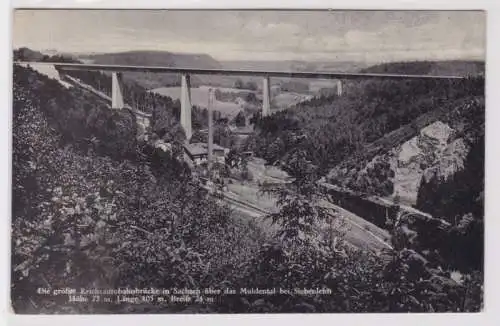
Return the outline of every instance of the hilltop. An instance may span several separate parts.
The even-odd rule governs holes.
[[[165,51],[129,51],[125,52],[111,53],[89,55],[79,57],[82,59],[86,59],[91,60],[95,63],[100,64],[135,65],[164,66],[197,68],[210,69],[215,69],[221,67],[220,63],[207,54],[198,54],[176,53]]]

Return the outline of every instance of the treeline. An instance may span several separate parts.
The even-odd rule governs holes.
[[[258,104],[260,102],[253,91],[241,90],[243,91],[233,92],[224,92],[217,88],[214,93],[215,97],[218,101],[227,102],[237,102],[238,98],[239,98],[243,100],[248,103],[254,104]]]
[[[305,82],[290,80],[291,81],[283,81],[280,85],[280,90],[284,92],[308,93],[309,93],[309,83]]]
[[[256,83],[252,81],[244,82],[240,79],[238,77],[234,83],[234,88],[239,89],[244,89],[252,91],[257,91],[258,87]]]
[[[13,51],[13,61],[23,61],[46,62],[56,62],[75,63],[79,62],[75,59],[67,56],[60,55],[56,55],[50,56],[37,51],[34,51],[26,47],[22,47]]]
[[[399,74],[422,75],[432,75],[455,76],[471,76],[484,75],[485,69],[485,62],[483,61],[446,60],[448,61],[419,61],[397,62],[385,63],[369,67],[361,70],[361,72],[368,73],[392,73]]]

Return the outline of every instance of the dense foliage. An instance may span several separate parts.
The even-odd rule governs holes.
[[[264,245],[254,260],[256,268],[247,267],[246,274],[254,287],[269,288],[278,286],[283,289],[332,289],[331,295],[279,295],[260,299],[248,307],[255,312],[373,312],[474,311],[480,308],[482,279],[479,273],[469,274],[458,282],[450,279],[450,272],[437,263],[425,258],[415,250],[414,237],[408,232],[406,221],[396,205],[392,208],[386,224],[392,235],[392,249],[377,255],[357,250],[343,240],[340,215],[328,211],[320,203],[322,195],[315,181],[315,168],[307,161],[303,152],[297,151],[292,154],[284,167],[289,174],[294,177],[294,181],[286,187],[274,187],[266,191],[278,193],[280,212],[269,216],[278,227],[274,240]],[[321,228],[330,224],[337,224],[331,233]]]
[[[256,241],[260,236],[257,230],[237,222],[230,222],[229,209],[214,202],[190,179],[189,171],[173,156],[146,148],[133,158],[116,161],[110,157],[97,156],[90,151],[83,154],[75,143],[65,139],[64,128],[55,120],[47,119],[47,103],[38,101],[39,94],[31,91],[32,83],[51,84],[41,76],[27,69],[16,67],[14,78],[13,225],[13,279],[12,297],[14,309],[25,312],[39,309],[48,313],[55,310],[53,299],[35,295],[37,287],[61,288],[66,286],[115,288],[121,285],[144,287],[155,285],[159,287],[186,286],[197,288],[212,286],[228,279],[225,271],[230,265],[232,270],[256,250]],[[63,98],[68,91],[55,83],[50,96]],[[62,114],[67,108],[61,105],[52,107]],[[84,311],[100,308],[91,305],[78,308]],[[31,75],[31,82],[25,83],[24,75]],[[119,138],[109,135],[108,141],[119,141]],[[75,310],[58,301],[71,312]],[[67,146],[61,146],[63,138]]]
[[[475,76],[483,74],[484,76],[485,68],[485,61],[480,61],[446,60],[448,61],[417,61],[397,62],[385,63],[361,69],[361,72],[372,73],[392,73],[401,74],[424,75],[433,75],[450,76],[454,75],[461,76]]]
[[[30,86],[26,91],[29,97],[45,115],[49,121],[58,131],[61,135],[60,142],[64,144],[76,144],[78,148],[84,151],[92,149],[98,153],[104,154],[116,158],[131,157],[135,156],[137,143],[136,139],[137,129],[134,115],[127,110],[119,111],[107,109],[107,104],[96,97],[75,87],[63,91],[62,86],[58,82],[40,74],[31,69],[26,69],[15,65],[14,70],[14,89]],[[14,97],[14,105],[22,106],[24,98],[18,100]]]
[[[271,161],[277,162],[294,178],[290,184],[265,189],[278,197],[279,212],[269,216],[272,227],[262,224],[269,233],[263,233],[259,225],[249,222],[209,195],[198,185],[181,158],[182,150],[160,151],[149,144],[137,142],[134,120],[127,111],[112,111],[90,95],[76,89],[67,89],[29,69],[15,67],[13,115],[12,297],[13,308],[20,312],[114,312],[109,305],[89,304],[66,305],[66,297],[49,298],[36,294],[37,287],[116,288],[121,286],[140,287],[234,288],[281,288],[291,293],[271,296],[259,295],[225,296],[214,304],[175,305],[165,306],[118,305],[115,312],[328,312],[479,311],[482,304],[481,273],[466,270],[461,281],[452,281],[450,267],[421,257],[396,206],[388,217],[393,249],[380,253],[363,252],[343,240],[341,215],[325,210],[321,204],[322,193],[315,182],[322,172],[321,157],[311,156],[312,134],[310,129],[300,132],[305,119],[285,114],[259,120],[263,138],[273,137],[274,149],[263,153]],[[182,132],[170,131],[175,119],[151,109],[158,124],[152,126],[157,137],[177,141],[182,140]],[[330,289],[324,295],[298,295],[293,289]],[[95,139],[86,146],[82,139]],[[447,256],[437,247],[437,255]]]
[[[163,96],[156,93],[148,91],[130,78],[123,78],[123,87],[122,92],[125,103],[138,110],[143,112],[155,114],[166,117],[170,120],[180,121],[181,106],[179,100],[173,100],[169,97]],[[76,78],[84,83],[111,97],[111,75],[102,72],[90,71],[64,70],[63,73]],[[192,128],[199,129],[207,127],[207,112],[206,108],[199,108],[193,105],[192,112]]]
[[[468,271],[473,270],[483,270],[484,242],[484,135],[472,144],[466,159],[464,168],[446,179],[439,179],[435,177],[423,181],[419,189],[417,207],[436,216],[446,219],[452,226],[449,231],[449,235],[439,245],[444,249],[447,259],[454,268]]]
[[[248,141],[247,148],[254,151],[257,156],[265,158],[270,164],[274,164],[276,160],[297,147],[306,151],[308,159],[324,173],[355,153],[362,152],[365,146],[381,138],[386,134],[403,126],[409,124],[423,114],[437,109],[442,106],[453,106],[453,102],[484,95],[484,80],[479,77],[457,81],[435,80],[382,81],[374,80],[346,83],[344,96],[319,97],[298,104],[293,108],[276,113],[269,117],[257,118],[255,122],[260,132]],[[304,139],[299,143],[295,142],[298,136]]]

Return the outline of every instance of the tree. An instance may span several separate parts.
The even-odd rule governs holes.
[[[245,88],[253,91],[256,91],[258,88],[256,83],[252,81],[250,81],[245,84]]]
[[[305,244],[315,240],[317,233],[316,227],[319,222],[326,221],[330,217],[328,210],[322,207],[319,203],[322,197],[319,187],[316,183],[317,178],[316,169],[307,159],[304,151],[298,150],[290,154],[287,159],[282,165],[283,170],[289,174],[294,180],[285,186],[279,186],[268,188],[264,188],[263,192],[277,197],[277,204],[280,209],[280,213],[270,214],[269,217],[273,223],[277,224],[281,227],[278,235],[282,241],[300,244]]]
[[[244,84],[242,80],[241,79],[237,79],[234,84],[234,88],[238,89],[242,89],[244,88]]]
[[[241,127],[245,127],[246,123],[246,118],[243,112],[241,111],[236,115],[235,120],[235,122],[236,126]]]
[[[222,91],[218,88],[216,88],[214,94],[216,100],[221,101],[223,100],[222,93]]]
[[[242,157],[241,158],[241,175],[242,179],[248,181],[252,181],[253,177],[248,167],[248,157],[244,156]]]
[[[247,103],[254,104],[258,104],[258,100],[255,94],[256,93],[250,92],[245,96],[245,100]]]

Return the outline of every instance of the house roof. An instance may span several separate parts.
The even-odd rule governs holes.
[[[184,146],[185,150],[190,154],[194,156],[197,155],[208,155],[208,144],[206,143],[192,143]],[[223,151],[226,149],[216,144],[213,144],[213,150],[216,151]]]

